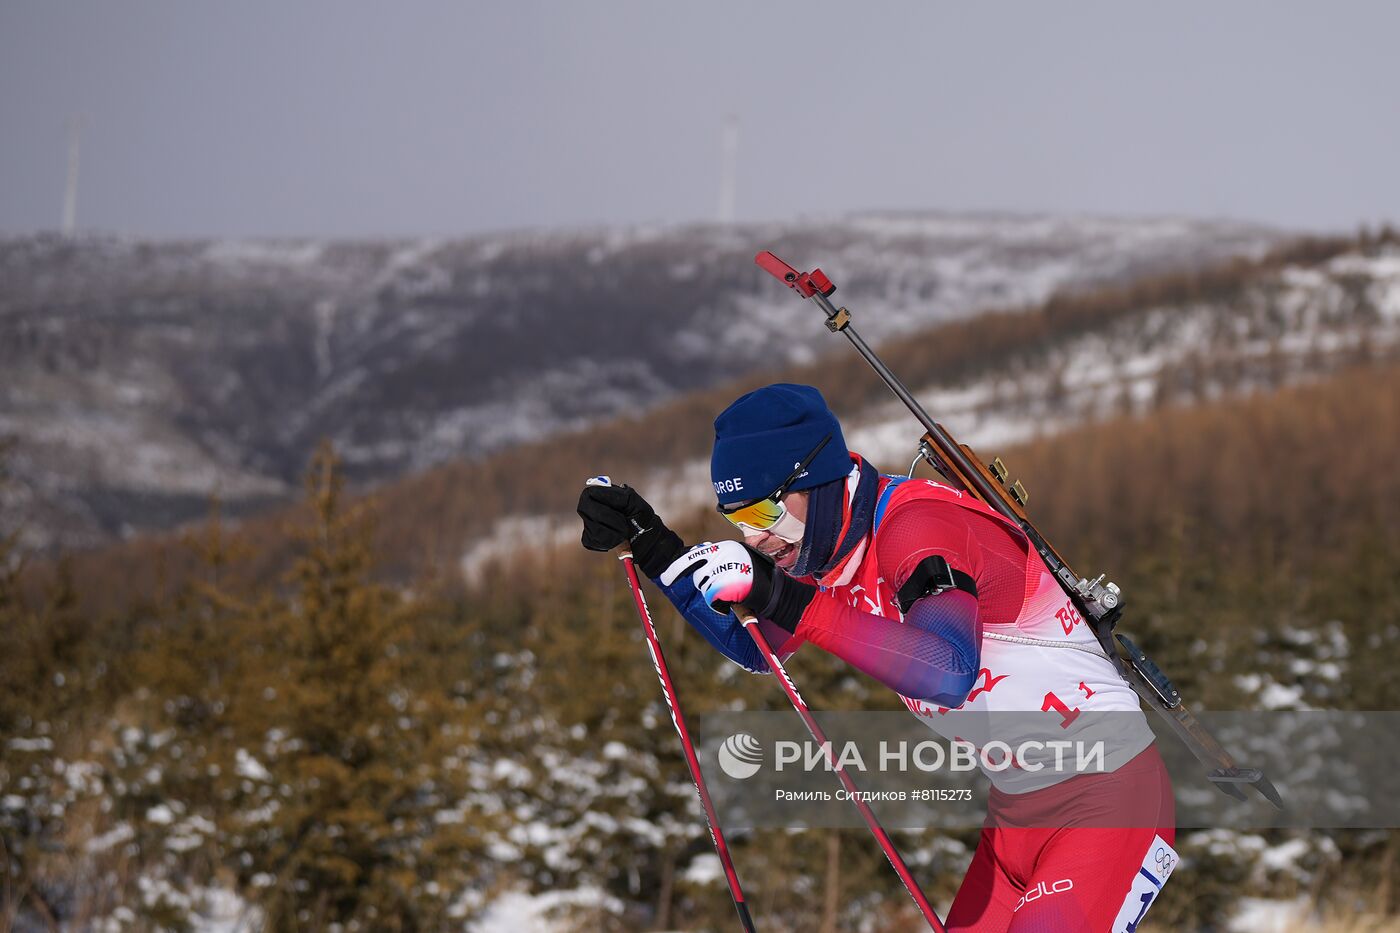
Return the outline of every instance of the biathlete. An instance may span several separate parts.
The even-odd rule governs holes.
[[[991,713],[1035,712],[1037,717],[973,717],[987,726],[974,745],[1001,738],[1033,719],[1043,740],[1049,712],[1055,739],[1109,738],[1096,774],[1024,766],[983,768],[992,783],[988,813],[974,857],[946,920],[949,931],[1134,931],[1177,862],[1172,789],[1133,690],[1120,676],[1020,528],[974,498],[936,481],[885,476],[845,445],[840,424],[814,387],[779,383],[745,394],[717,417],[711,467],[718,509],[745,538],[687,547],[636,491],[626,486],[588,486],[579,501],[584,547],[602,552],[629,541],[638,567],[655,582],[694,628],[721,653],[749,671],[767,673],[768,665],[729,607],[739,602],[751,609],[780,657],[812,643],[892,688],[912,713],[946,738],[968,740],[968,711]]]

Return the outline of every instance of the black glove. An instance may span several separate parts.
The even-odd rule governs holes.
[[[616,486],[591,480],[580,495],[577,511],[584,524],[581,542],[586,549],[597,551],[609,551],[629,541],[636,565],[646,576],[654,578],[687,549],[681,539],[664,524],[651,507],[634,489],[625,485]]]
[[[790,633],[795,631],[807,607],[818,592],[818,588],[811,584],[798,580],[779,570],[771,558],[744,544],[753,559],[753,573],[754,579],[749,598],[749,606],[759,618],[767,618]]]

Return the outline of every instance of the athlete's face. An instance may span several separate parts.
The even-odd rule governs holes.
[[[780,569],[789,570],[796,564],[801,544],[789,542],[768,531],[745,535],[744,541],[747,545],[774,558],[775,562]],[[805,491],[787,493],[781,501],[788,512],[797,521],[805,523],[809,493]]]

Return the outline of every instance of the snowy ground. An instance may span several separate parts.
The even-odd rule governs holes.
[[[1315,928],[1310,919],[1310,911],[1306,900],[1285,901],[1254,898],[1243,898],[1238,910],[1228,929],[1232,933],[1290,933]]]
[[[519,891],[509,891],[494,899],[482,917],[468,927],[468,933],[565,933],[572,928],[566,923],[551,918],[552,913],[571,906],[586,907],[621,907],[597,889],[584,889],[532,895]]]

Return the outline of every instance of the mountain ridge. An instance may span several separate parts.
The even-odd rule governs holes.
[[[10,505],[27,515],[26,545],[34,549],[85,547],[197,518],[215,493],[234,515],[288,499],[318,439],[332,439],[356,482],[373,483],[459,457],[473,457],[589,424],[774,364],[807,364],[829,351],[818,328],[798,326],[811,313],[768,282],[750,263],[761,247],[842,270],[843,295],[871,312],[866,333],[876,341],[994,306],[1034,305],[1060,289],[1131,279],[1151,270],[1195,268],[1231,255],[1259,255],[1283,235],[1257,225],[1168,218],[1112,218],[872,212],[821,222],[576,231],[392,241],[139,241],[110,237],[0,239],[0,360],[8,375],[0,389],[0,437],[12,437]]]

